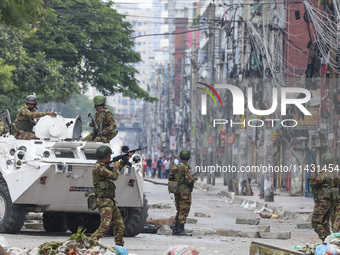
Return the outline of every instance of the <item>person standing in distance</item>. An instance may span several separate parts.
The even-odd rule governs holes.
[[[171,181],[178,181],[178,190],[175,194],[175,204],[177,212],[175,218],[175,227],[173,231],[173,235],[186,236],[192,236],[186,232],[184,228],[186,221],[186,219],[189,213],[191,205],[191,195],[193,188],[194,184],[197,180],[197,178],[191,176],[191,168],[188,164],[190,157],[190,152],[187,150],[182,150],[180,153],[180,157],[182,161],[178,165],[174,165],[170,171],[170,174],[168,180]]]
[[[106,102],[106,98],[101,95],[99,95],[94,97],[94,104],[96,111],[94,118],[97,124],[99,131],[99,132],[96,137],[93,137],[93,133],[90,134],[86,136],[83,140],[84,141],[89,141],[102,142],[100,135],[102,136],[104,144],[105,143],[109,143],[111,139],[112,139],[117,135],[118,131],[115,130],[117,126],[113,117],[113,115],[105,106]],[[94,126],[94,123],[91,121],[89,124],[90,128]]]
[[[34,139],[38,139],[33,131],[33,127],[36,125],[36,121],[34,119],[48,115],[51,116],[55,117],[58,115],[54,112],[35,112],[38,103],[37,99],[35,95],[28,95],[25,102],[27,104],[23,107],[22,107],[18,113],[14,122],[15,128],[14,134],[15,138],[20,139],[27,140]]]
[[[117,180],[119,175],[119,171],[126,165],[122,160],[114,162],[114,167],[110,166],[107,164],[111,159],[112,150],[109,146],[103,145],[98,147],[96,151],[96,156],[98,160],[94,166],[92,173],[94,189],[95,189],[96,200],[100,214],[101,221],[100,225],[96,231],[91,235],[91,242],[95,243],[107,233],[112,225],[114,233],[115,244],[120,246],[124,245],[123,235],[125,230],[124,222],[114,199],[116,187],[113,181]],[[128,157],[129,159],[133,153],[130,153]]]

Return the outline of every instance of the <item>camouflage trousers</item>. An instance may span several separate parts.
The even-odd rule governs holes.
[[[35,133],[31,132],[27,132],[20,130],[22,131],[17,131],[15,137],[17,139],[29,140],[32,139],[38,139],[38,137],[36,137]]]
[[[179,224],[185,224],[186,222],[186,218],[188,217],[191,205],[191,192],[189,191],[180,191],[180,192],[175,194],[175,205],[177,212],[175,218],[175,222]]]
[[[124,236],[125,227],[124,222],[120,213],[113,199],[109,198],[97,198],[97,202],[100,214],[101,219],[101,223],[97,230],[91,235],[91,240],[97,240],[105,235],[109,230],[111,225],[112,225],[114,233],[115,244],[122,246],[124,245],[123,234]]]
[[[102,137],[98,136],[94,138],[92,137],[92,133],[88,135],[82,140],[85,141],[91,141],[98,142],[102,142],[101,138]],[[103,136],[102,135],[103,141],[103,143],[109,143],[111,139],[109,138],[111,137]]]
[[[320,201],[315,201],[314,212],[313,210],[312,221],[312,226],[315,231],[318,235],[320,239],[323,239],[330,235],[330,227],[329,223],[332,212],[332,201],[328,200],[318,200]]]
[[[335,233],[339,233],[340,231],[340,201],[338,200],[337,200],[333,202],[332,207],[331,221],[332,225],[332,232]]]

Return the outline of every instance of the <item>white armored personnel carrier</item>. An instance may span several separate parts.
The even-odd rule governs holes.
[[[74,233],[80,225],[89,232],[94,232],[100,224],[99,211],[89,211],[84,193],[93,188],[92,179],[92,168],[96,161],[95,151],[102,143],[81,141],[82,121],[80,116],[74,119],[66,119],[61,116],[53,117],[47,116],[40,118],[35,128],[36,135],[40,139],[24,140],[15,139],[9,132],[10,117],[7,110],[0,110],[0,117],[6,122],[6,128],[4,133],[0,138],[0,233],[17,233],[23,227],[27,212],[43,212],[43,223],[45,231],[62,232],[69,230]],[[116,201],[125,223],[125,236],[134,236],[142,232],[147,216],[147,201],[143,192],[143,183],[141,158],[137,153],[130,160],[132,167],[124,167],[116,183]]]

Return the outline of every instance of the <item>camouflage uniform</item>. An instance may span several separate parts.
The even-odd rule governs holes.
[[[175,195],[175,204],[177,212],[175,218],[175,222],[179,224],[186,224],[186,219],[189,213],[191,205],[191,194],[193,186],[197,179],[192,177],[191,176],[191,167],[184,163],[179,163],[178,165],[174,165],[171,170],[168,180],[171,181],[179,181],[179,191]]]
[[[4,133],[5,129],[5,123],[1,118],[0,121],[0,135],[2,135]]]
[[[17,115],[14,123],[15,125],[15,130],[14,134],[15,138],[20,139],[28,140],[33,139],[38,139],[33,131],[32,131],[34,126],[36,125],[34,118],[37,118],[42,117],[47,115],[47,113],[43,112],[36,113],[33,109],[32,112],[27,106],[23,106]]]
[[[117,135],[118,131],[114,130],[116,129],[116,124],[112,114],[108,109],[104,108],[96,113],[94,117],[100,131],[104,132],[103,133],[102,138],[103,136],[103,142],[105,143],[109,143],[111,139],[112,139]],[[93,139],[92,134],[94,133],[91,133],[82,140],[85,141],[90,141],[101,142],[101,139],[99,135]]]
[[[312,226],[315,231],[318,235],[320,239],[324,240],[330,233],[330,228],[329,223],[332,212],[334,205],[334,198],[338,192],[339,188],[337,188],[334,180],[334,176],[332,172],[327,170],[321,170],[317,178],[313,178],[311,181],[312,191],[315,205],[312,217]]]
[[[123,236],[125,229],[124,222],[114,200],[115,196],[115,185],[112,181],[118,180],[119,168],[109,166],[102,162],[98,161],[93,168],[92,174],[93,178],[93,182],[97,199],[97,203],[100,214],[101,219],[101,223],[97,230],[91,235],[91,240],[97,240],[105,235],[109,231],[111,224],[114,232],[114,237],[116,245],[124,246]],[[121,162],[120,168],[124,167],[125,163]]]
[[[332,228],[332,232],[335,233],[336,233],[340,232],[340,190],[340,180],[339,173],[340,175],[340,170],[335,170],[334,172],[335,178],[334,176],[334,181],[337,188],[338,193],[337,195],[333,193],[332,192],[333,198],[333,209],[331,217]]]

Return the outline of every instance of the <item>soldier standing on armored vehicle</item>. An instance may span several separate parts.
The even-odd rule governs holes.
[[[180,157],[182,162],[177,165],[174,165],[170,171],[170,174],[168,178],[169,181],[178,181],[178,190],[174,193],[175,197],[175,204],[177,212],[175,218],[175,227],[173,231],[173,235],[186,236],[192,236],[184,230],[184,226],[186,222],[186,219],[189,213],[191,205],[191,193],[193,189],[194,184],[197,180],[197,177],[191,177],[191,167],[187,164],[190,157],[190,152],[187,150],[182,150],[180,153]]]
[[[2,135],[4,133],[5,129],[5,123],[0,117],[0,135]]]
[[[111,139],[112,139],[117,135],[118,131],[114,130],[116,129],[116,124],[112,114],[105,106],[106,102],[106,98],[101,95],[97,95],[99,96],[94,97],[94,103],[96,111],[97,111],[94,118],[95,122],[94,124],[92,120],[89,125],[92,127],[98,126],[98,130],[96,130],[84,138],[83,141],[91,141],[109,143]]]
[[[33,127],[36,125],[36,121],[33,119],[49,115],[55,117],[58,115],[54,112],[40,112],[36,113],[35,111],[37,108],[38,101],[35,95],[28,95],[25,102],[26,106],[22,107],[18,114],[17,113],[16,119],[14,123],[15,125],[15,130],[13,135],[18,139],[30,140],[31,139],[38,139],[33,131]]]
[[[320,239],[324,242],[326,237],[330,234],[330,228],[329,224],[334,205],[333,206],[334,202],[339,195],[339,189],[337,185],[334,176],[333,170],[334,156],[330,153],[324,153],[321,158],[321,168],[319,173],[316,178],[312,178],[311,183],[314,201],[315,205],[312,217],[312,226],[315,231],[318,235]]]
[[[96,231],[91,235],[91,239],[93,243],[95,243],[109,231],[111,224],[113,228],[114,234],[115,244],[121,246],[125,245],[123,238],[125,227],[124,222],[114,199],[116,186],[112,181],[118,180],[119,171],[126,165],[123,161],[118,161],[114,162],[114,166],[112,167],[106,164],[110,161],[112,152],[111,148],[103,145],[99,147],[96,151],[96,156],[98,160],[94,166],[92,171],[93,183],[95,190],[96,199],[98,207],[100,214],[101,221],[100,225]],[[129,159],[133,153],[131,152],[128,157]]]

